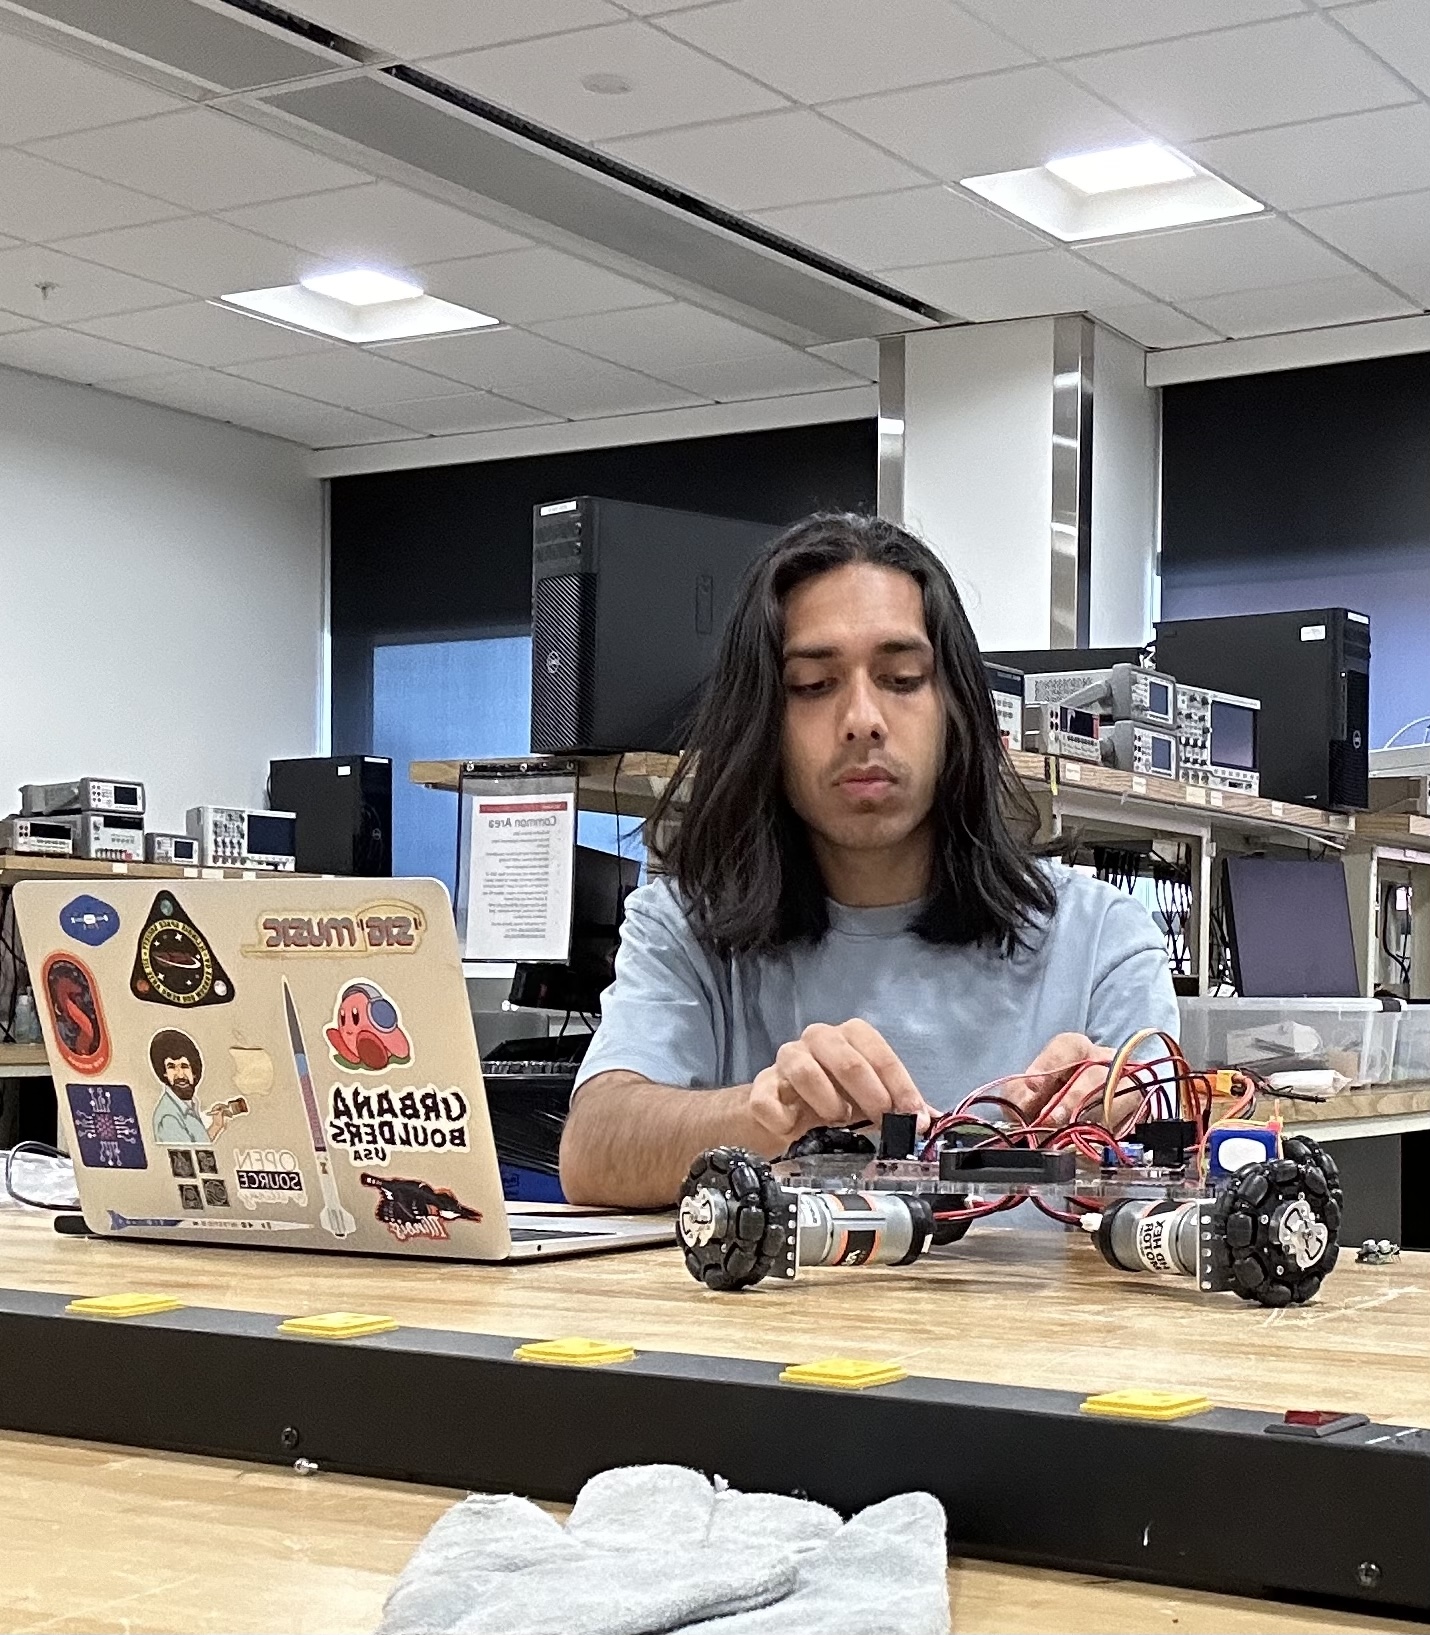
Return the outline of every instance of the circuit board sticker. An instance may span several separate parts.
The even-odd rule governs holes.
[[[347,985],[339,996],[332,1023],[325,1031],[332,1059],[339,1067],[381,1073],[392,1066],[405,1066],[412,1061],[412,1049],[395,1002],[376,984],[366,981],[355,981]]]
[[[207,939],[186,915],[173,894],[161,891],[156,897],[139,939],[130,990],[141,1000],[184,1008],[230,1003],[234,998],[232,983],[218,961]]]
[[[132,1090],[124,1085],[68,1084],[66,1088],[80,1164],[88,1168],[143,1170],[149,1167]]]
[[[68,954],[56,952],[49,955],[42,968],[41,984],[50,1012],[56,1045],[65,1062],[77,1072],[86,1075],[99,1074],[107,1067],[110,1057],[109,1036],[93,976],[81,961]]]
[[[398,1242],[409,1242],[418,1238],[443,1242],[449,1239],[448,1223],[455,1221],[481,1222],[481,1211],[462,1204],[450,1190],[437,1188],[422,1180],[382,1176],[363,1171],[360,1183],[379,1192],[374,1214]]]
[[[71,938],[93,948],[101,946],[117,933],[120,927],[119,913],[112,906],[93,896],[85,894],[75,898],[61,909],[58,917],[61,930]]]

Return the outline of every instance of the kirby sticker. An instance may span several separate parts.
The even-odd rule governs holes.
[[[348,984],[340,994],[333,1023],[325,1031],[333,1061],[342,1067],[377,1072],[411,1063],[412,1051],[395,1004],[379,987],[369,982],[359,981]]]

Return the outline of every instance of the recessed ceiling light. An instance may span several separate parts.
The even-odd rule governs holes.
[[[216,304],[292,328],[359,344],[369,344],[497,327],[500,319],[424,294],[419,287],[382,274],[346,273],[303,280],[300,284],[233,293],[221,297]],[[388,285],[400,285],[407,293],[400,295],[349,294],[340,298],[326,290],[335,282],[358,277],[384,279]],[[357,286],[360,292],[373,286]]]
[[[619,74],[607,72],[594,72],[583,76],[580,82],[585,89],[595,94],[604,95],[620,95],[629,93],[633,88],[631,82]]]
[[[1261,212],[1264,205],[1181,155],[1151,141],[1114,149],[1068,156],[1035,167],[962,179],[959,185],[1065,242],[1116,236]]]
[[[376,270],[360,268],[328,274],[311,276],[301,279],[302,288],[326,296],[353,306],[368,306],[421,297],[424,293],[421,286]]]
[[[1127,146],[1069,156],[1048,161],[1045,168],[1083,193],[1091,195],[1189,179],[1197,173],[1194,166],[1154,141]]]

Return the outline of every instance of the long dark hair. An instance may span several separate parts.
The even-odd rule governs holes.
[[[658,804],[649,831],[657,840],[660,862],[684,898],[697,936],[708,951],[723,956],[764,953],[799,940],[817,940],[828,928],[826,892],[805,827],[785,796],[781,770],[784,610],[789,593],[801,582],[847,564],[866,563],[906,572],[918,584],[947,720],[944,756],[931,813],[935,838],[929,895],[913,929],[934,944],[989,943],[1006,952],[1027,944],[1056,906],[1055,890],[1030,847],[1037,814],[1004,753],[976,640],[948,570],[928,547],[903,529],[879,517],[833,513],[807,517],[776,539],[747,575],[674,777]]]

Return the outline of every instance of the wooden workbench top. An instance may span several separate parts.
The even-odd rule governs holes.
[[[58,1238],[45,1218],[0,1211],[0,1285],[67,1293],[164,1291],[200,1305],[292,1314],[347,1308],[392,1314],[404,1323],[534,1337],[574,1334],[627,1339],[639,1347],[790,1361],[834,1353],[897,1358],[914,1373],[1090,1390],[1135,1384],[1196,1387],[1223,1404],[1267,1408],[1334,1405],[1395,1422],[1430,1424],[1430,1257],[1412,1256],[1386,1268],[1357,1268],[1348,1256],[1313,1306],[1274,1314],[1225,1296],[1200,1297],[1185,1281],[1122,1277],[1104,1266],[1090,1244],[1047,1231],[988,1226],[913,1268],[807,1272],[797,1283],[719,1297],[690,1282],[672,1249],[508,1266],[472,1266]],[[6,1572],[0,1575],[0,1631],[359,1631],[374,1628],[386,1590],[420,1538],[456,1493],[322,1473],[306,1479],[284,1469],[0,1434],[0,1481],[6,1496]],[[948,1575],[955,1631],[1239,1632],[1341,1635],[1367,1627],[1367,1617],[983,1562],[953,1562]],[[1383,1635],[1430,1625],[1373,1620]]]
[[[1019,1386],[1097,1391],[1129,1386],[1184,1387],[1225,1405],[1279,1412],[1289,1407],[1329,1407],[1363,1412],[1377,1420],[1430,1426],[1430,1256],[1410,1254],[1384,1268],[1358,1266],[1347,1252],[1315,1303],[1273,1312],[1228,1295],[1201,1295],[1189,1279],[1128,1276],[1108,1268],[1085,1238],[1053,1229],[977,1225],[962,1244],[930,1254],[909,1268],[808,1270],[793,1285],[768,1283],[734,1296],[709,1293],[688,1278],[673,1247],[556,1261],[484,1266],[60,1238],[45,1219],[0,1216],[0,1285],[62,1293],[165,1292],[195,1305],[296,1315],[343,1309],[389,1314],[404,1324],[534,1338],[575,1335],[624,1341],[642,1349],[796,1362],[833,1354],[897,1360],[911,1373]]]

